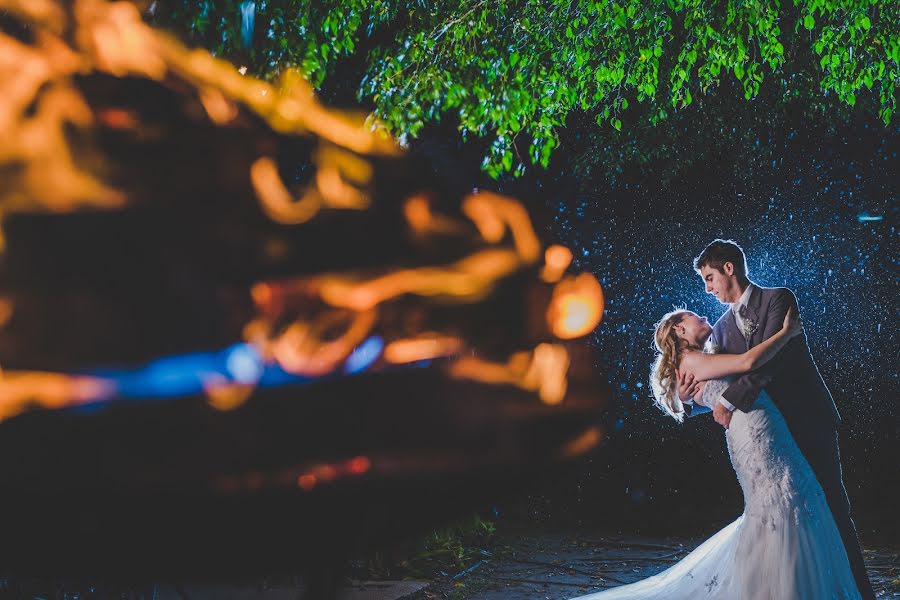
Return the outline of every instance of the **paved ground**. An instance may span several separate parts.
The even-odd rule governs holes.
[[[451,599],[456,600],[560,600],[639,580],[663,570],[686,554],[703,539],[671,539],[607,536],[561,531],[530,531],[503,535],[498,541],[499,550],[492,555],[485,555],[483,561],[467,572],[460,572],[435,582],[425,590],[413,596],[411,600]],[[879,598],[900,598],[900,551],[896,549],[867,549],[866,556],[869,572]]]
[[[346,586],[339,600],[560,600],[639,580],[659,572],[680,559],[704,538],[661,538],[613,536],[575,531],[532,529],[527,531],[501,533],[497,537],[492,552],[483,552],[483,557],[466,568],[431,581],[404,581],[352,582]],[[180,586],[179,590],[160,585],[155,600],[299,600],[299,587],[287,579],[237,585],[200,583]],[[866,562],[879,599],[900,599],[900,548],[866,547]]]
[[[205,583],[183,584],[177,586],[160,584],[156,588],[155,600],[298,600],[300,593],[298,586],[286,581],[268,581],[238,584],[234,583]],[[411,581],[353,581],[346,586],[337,600],[396,600],[409,597],[427,587],[431,582]]]
[[[573,530],[565,531],[533,528],[526,531],[499,533],[495,538],[490,551],[482,551],[478,560],[428,581],[349,581],[338,600],[561,600],[635,581],[659,572],[680,559],[704,538],[663,538],[614,536]],[[287,576],[241,583],[157,584],[150,593],[131,593],[115,597],[135,600],[311,600],[302,596],[302,587],[296,578]],[[879,599],[900,599],[900,548],[865,546],[866,562]]]

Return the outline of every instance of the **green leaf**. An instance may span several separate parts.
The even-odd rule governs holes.
[[[622,110],[630,110],[626,96],[642,103],[635,116],[653,124],[665,118],[667,105],[680,108],[692,104],[694,89],[713,94],[724,75],[731,70],[748,100],[758,94],[765,66],[778,73],[773,84],[786,86],[788,96],[822,108],[819,87],[850,106],[861,93],[878,94],[877,113],[887,123],[896,109],[900,46],[892,0],[797,0],[705,2],[701,0],[546,2],[438,2],[370,0],[318,3],[307,0],[273,0],[265,10],[269,35],[252,48],[247,61],[250,71],[270,80],[287,65],[297,65],[316,88],[337,75],[345,56],[363,68],[355,84],[360,101],[374,103],[376,114],[398,133],[413,134],[452,112],[459,117],[459,133],[504,140],[490,151],[482,168],[493,177],[520,170],[521,162],[511,150],[510,136],[524,130],[532,140],[528,149],[529,162],[547,164],[554,148],[553,129],[562,126],[574,109],[597,115],[598,125],[615,127]],[[161,18],[194,41],[204,41],[219,56],[244,56],[238,23],[204,7],[214,2],[175,3],[182,7]],[[812,49],[820,59],[821,69],[785,59],[785,55],[804,55]],[[815,33],[780,36],[794,9],[801,12],[794,29]],[[819,85],[810,90],[791,82],[810,79]],[[237,0],[228,0],[221,5],[233,8]]]
[[[612,121],[613,128],[614,127],[617,131],[621,131],[622,124],[620,119],[616,118]]]

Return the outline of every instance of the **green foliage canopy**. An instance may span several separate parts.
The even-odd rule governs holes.
[[[817,97],[805,99],[815,104],[831,94],[850,107],[863,97],[888,125],[897,106],[897,86],[900,76],[900,4],[894,0],[797,0],[783,6],[779,0],[619,0],[615,1],[577,0],[336,0],[170,1],[156,15],[157,23],[180,30],[189,39],[248,66],[259,76],[269,77],[286,67],[297,67],[318,87],[344,58],[364,54],[365,72],[358,86],[359,99],[371,101],[377,114],[396,134],[416,136],[426,124],[454,113],[463,139],[471,133],[492,140],[483,166],[489,174],[522,173],[528,163],[546,166],[568,116],[577,110],[595,115],[598,124],[620,130],[624,122],[655,124],[727,82],[751,101],[770,78],[790,95],[795,74],[819,78]],[[242,48],[240,4],[255,6],[255,34],[250,48]]]

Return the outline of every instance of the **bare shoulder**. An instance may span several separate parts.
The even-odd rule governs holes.
[[[691,350],[684,353],[680,360],[680,367],[688,369],[692,369],[698,365],[704,355],[702,352],[695,350]]]

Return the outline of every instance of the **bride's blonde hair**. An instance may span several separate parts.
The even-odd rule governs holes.
[[[684,414],[684,408],[677,392],[677,383],[675,371],[678,365],[680,349],[679,341],[675,333],[675,328],[689,312],[683,308],[674,310],[664,315],[655,326],[654,342],[657,353],[651,370],[650,384],[656,403],[659,408],[679,422],[683,422]]]

